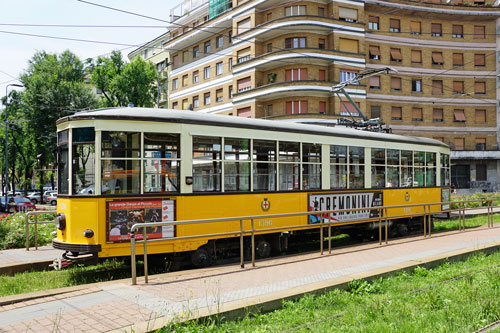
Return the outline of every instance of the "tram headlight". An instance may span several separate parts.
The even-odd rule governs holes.
[[[92,238],[94,235],[94,231],[91,229],[86,229],[84,232],[84,237],[88,238]]]
[[[55,223],[57,228],[62,231],[66,228],[66,218],[64,213],[58,213],[55,219]]]

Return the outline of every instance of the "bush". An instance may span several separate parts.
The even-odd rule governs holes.
[[[6,214],[0,215],[0,249],[22,248],[26,246],[25,229],[25,217],[24,213],[17,213],[13,215]],[[52,240],[52,232],[56,230],[55,224],[38,224],[38,245],[43,245],[50,244]],[[34,246],[35,232],[35,225],[29,225],[29,240],[30,246]],[[38,216],[38,221],[50,221],[54,220],[55,216],[54,214],[42,214]],[[34,216],[29,216],[30,222],[34,222]]]

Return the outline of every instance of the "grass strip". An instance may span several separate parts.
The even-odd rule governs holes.
[[[363,280],[355,280],[349,284],[349,290],[336,290],[320,295],[308,295],[296,301],[284,301],[282,309],[265,314],[259,313],[250,313],[238,321],[226,321],[221,317],[204,321],[193,321],[169,325],[158,332],[308,332],[418,332],[469,332],[477,330],[500,319],[500,270],[499,266],[500,252],[490,255],[478,253],[461,262],[453,263],[447,262],[431,270],[419,266],[411,272],[402,272],[390,278],[380,278],[370,282]]]

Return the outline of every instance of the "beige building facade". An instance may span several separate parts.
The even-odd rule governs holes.
[[[495,3],[487,4],[479,0],[456,3],[436,0],[426,2],[367,0],[340,0],[290,1],[260,0],[192,1],[186,0],[170,12],[172,24],[168,33],[151,42],[148,47],[159,45],[168,68],[168,103],[161,103],[165,107],[236,116],[324,123],[334,123],[338,117],[358,117],[356,110],[345,98],[341,100],[332,93],[332,87],[365,70],[391,67],[389,75],[379,75],[346,87],[346,91],[369,118],[380,117],[396,133],[432,137],[452,146],[453,182],[458,188],[472,191],[499,190],[498,179],[500,175],[498,82],[499,68],[499,44],[498,37],[500,10]],[[142,47],[130,55],[145,55]]]

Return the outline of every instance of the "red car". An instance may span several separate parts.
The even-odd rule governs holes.
[[[30,210],[35,210],[36,206],[33,204],[29,198],[20,196],[16,196],[14,197],[9,197],[9,203],[8,208],[9,206],[8,212],[22,212]],[[5,212],[5,197],[1,196],[3,197],[0,197],[0,204],[1,210]]]

